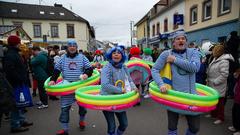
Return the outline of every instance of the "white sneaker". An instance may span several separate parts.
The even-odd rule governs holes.
[[[233,135],[240,135],[240,131],[233,133]]]
[[[148,94],[143,97],[145,98],[149,98],[151,96]]]
[[[208,114],[204,116],[207,118],[210,118],[211,116],[212,115]]]
[[[39,106],[43,105],[42,104],[42,102],[41,101],[37,101],[35,104]]]
[[[217,121],[213,121],[215,122],[213,123],[217,125],[222,123],[224,121],[220,120],[215,120]]]
[[[48,105],[44,105],[44,104],[40,106],[39,105],[38,109],[43,109],[48,108]]]
[[[236,132],[236,130],[233,126],[229,126],[228,129],[233,132]]]

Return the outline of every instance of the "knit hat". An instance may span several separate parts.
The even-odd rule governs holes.
[[[67,42],[67,46],[73,46],[77,47],[77,42],[74,40],[68,40]]]
[[[144,48],[143,52],[145,53],[143,54],[150,55],[152,54],[152,50],[149,48]]]
[[[176,37],[181,36],[185,36],[186,39],[187,37],[187,36],[185,32],[183,31],[176,31],[173,35],[173,37],[172,35],[173,41]]]
[[[21,43],[21,40],[18,36],[14,35],[10,35],[7,40],[8,41],[8,45],[15,46]]]
[[[95,53],[96,55],[100,55],[101,54],[101,50],[96,50]]]
[[[132,47],[130,50],[130,54],[133,55],[140,55],[141,52],[139,48],[137,47]]]
[[[126,59],[126,56],[123,50],[121,49],[123,48],[118,47],[114,47],[110,49],[109,49],[106,54],[106,57],[109,62],[113,65],[116,65],[117,64],[119,68],[122,67],[122,66],[124,63]],[[116,63],[112,60],[112,53],[117,51],[120,52],[122,56],[122,58],[120,62]]]
[[[216,45],[213,49],[213,57],[221,57],[219,56],[223,55],[225,50],[224,51],[224,46],[219,44],[220,45]]]

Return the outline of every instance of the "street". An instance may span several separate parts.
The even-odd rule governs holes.
[[[124,135],[167,135],[167,116],[166,111],[162,108],[156,103],[150,99],[143,99],[141,106],[134,107],[127,110],[129,125]],[[28,120],[34,122],[34,125],[30,127],[29,131],[22,133],[18,133],[18,135],[55,135],[56,131],[60,129],[60,124],[58,121],[59,114],[60,112],[59,101],[53,101],[49,100],[49,109],[39,110],[35,107],[29,108],[26,114]],[[69,135],[106,135],[107,129],[107,125],[104,117],[101,111],[88,110],[86,121],[87,125],[86,129],[82,132],[78,127],[78,108],[76,104],[72,107],[70,118],[70,128]],[[203,114],[201,117],[201,124],[200,131],[198,135],[230,135],[231,133],[227,128],[231,123],[231,112],[232,100],[228,100],[225,110],[225,123],[218,125],[213,124],[214,119],[210,118],[205,118]],[[178,127],[178,131],[179,135],[184,135],[187,127],[185,117],[180,116]],[[10,122],[3,121],[2,126],[0,130],[1,135],[10,135],[9,127]],[[34,98],[34,102],[38,100],[38,98]]]

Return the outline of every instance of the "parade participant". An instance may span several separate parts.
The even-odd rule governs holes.
[[[82,54],[78,54],[77,49],[77,44],[75,40],[69,40],[67,44],[67,54],[64,54],[56,64],[55,66],[54,73],[50,80],[49,85],[54,85],[56,81],[60,74],[62,72],[62,76],[66,83],[67,82],[73,82],[78,81],[80,77],[82,79],[80,80],[85,80],[89,77],[90,77],[93,71],[91,67],[90,63],[87,58],[83,55]],[[71,106],[75,101],[75,94],[70,94],[65,96],[61,96],[60,103],[61,101],[61,113],[59,119],[61,123],[62,128],[63,129],[58,131],[57,135],[68,135],[69,125],[69,113]],[[84,129],[86,125],[85,121],[84,121],[86,113],[87,113],[86,109],[80,106],[79,107],[79,114],[80,118],[79,119],[79,123],[80,129]]]
[[[152,54],[152,50],[149,48],[144,48],[143,52],[145,53],[142,55],[142,59],[146,61],[153,62],[153,59],[151,55]],[[148,93],[149,93],[148,89],[149,81],[148,81],[146,85],[147,85],[147,88],[145,93],[144,98],[149,98],[150,97]],[[152,77],[150,76],[149,80],[153,80],[152,79]],[[143,85],[142,87],[143,89],[145,85]]]
[[[200,66],[200,60],[198,51],[194,49],[191,49],[187,48],[187,42],[186,44],[187,38],[185,32],[181,31],[177,31],[173,36],[173,49],[164,51],[161,54],[158,58],[152,69],[152,77],[159,87],[161,92],[163,93],[167,93],[168,91],[162,79],[159,74],[160,72],[163,68],[166,63],[170,63],[171,65],[172,81],[172,85],[173,89],[178,91],[187,93],[196,94],[195,83],[195,73],[199,70]],[[195,135],[199,131],[200,125],[200,116],[198,115],[184,115],[187,119],[188,123],[188,127],[189,127],[186,132],[186,135]],[[177,128],[179,116],[179,113],[173,112],[169,110],[167,110],[168,118],[168,135],[177,135]]]
[[[216,109],[211,112],[211,116],[218,119],[215,122],[214,120],[214,124],[219,124],[223,122],[224,120],[224,113],[225,97],[227,89],[227,80],[229,73],[229,61],[231,60],[233,61],[234,59],[231,54],[224,54],[224,52],[225,50],[223,45],[216,45],[213,49],[213,57],[214,57],[213,61],[209,64],[207,71],[207,85],[215,89],[219,92],[220,96],[219,101],[217,105]]]
[[[135,90],[137,89],[132,80],[124,63],[126,59],[126,57],[124,51],[119,47],[114,47],[107,52],[107,58],[109,62],[109,63],[104,66],[101,73],[101,84],[102,88],[101,91],[101,95],[105,95],[122,94],[126,91],[130,89],[131,90]],[[123,111],[103,111],[103,113],[107,122],[108,128],[107,133],[108,131],[108,135],[122,135],[126,129],[128,125],[128,123],[126,111],[121,110]],[[118,119],[119,123],[119,126],[116,132],[115,129],[116,131],[115,117],[114,115],[116,115]],[[120,80],[124,82],[125,86],[126,87],[122,87],[121,83],[115,86],[115,83]]]
[[[240,112],[240,67],[239,70],[238,68],[234,74],[234,77],[238,79],[237,80],[235,87],[234,96],[234,103],[232,109],[232,123],[233,125],[227,128],[231,131],[234,132],[233,135],[240,135],[240,114],[239,116]]]
[[[95,55],[93,61],[94,62],[100,62],[104,61],[104,57],[103,56],[101,50],[97,50],[95,51]]]
[[[14,35],[12,35],[7,38],[8,43],[8,49],[4,57],[3,62],[3,68],[7,79],[13,88],[14,90],[14,97],[17,103],[16,95],[16,92],[18,88],[28,84],[28,74],[26,68],[20,55],[19,56],[19,51],[20,51],[19,47],[21,40],[18,36]],[[23,132],[28,130],[30,129],[26,127],[33,125],[33,123],[29,122],[26,121],[25,118],[23,111],[24,108],[20,107],[16,107],[11,113],[11,132],[14,133]]]

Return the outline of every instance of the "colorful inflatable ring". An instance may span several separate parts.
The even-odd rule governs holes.
[[[94,70],[93,73],[93,75],[86,80],[82,80],[75,82],[74,82],[67,84],[60,84],[62,80],[60,76],[60,78],[58,78],[57,83],[56,85],[49,86],[48,84],[50,80],[50,76],[45,82],[44,85],[47,92],[47,94],[52,95],[59,95],[61,96],[70,94],[74,93],[76,89],[82,87],[90,85],[95,85],[99,83],[100,75],[100,73],[96,70]]]
[[[114,95],[99,95],[99,94],[101,87],[100,85],[95,85],[97,86],[89,86],[80,88],[79,87],[75,93],[75,96],[78,104],[83,107],[95,110],[105,110],[110,111],[117,110],[121,110],[129,108],[136,104],[140,101],[139,96],[139,95],[136,91],[132,91],[127,93]]]
[[[147,63],[143,60],[135,58],[136,59],[133,59],[127,62],[126,65],[128,68],[129,73],[134,72],[132,71],[137,70],[142,71],[143,75],[143,83],[146,83],[149,79],[149,78],[151,75],[151,70],[148,64],[145,64]]]
[[[168,90],[167,94],[165,94],[161,93],[158,87],[155,82],[151,82],[153,83],[150,83],[150,88],[149,90],[151,98],[162,105],[167,109],[175,112],[180,113],[191,115],[194,115],[202,113],[208,112],[215,109],[216,105],[218,102],[219,95],[217,91],[207,86],[199,84],[196,83],[196,88],[198,95],[197,95],[186,93],[181,92],[173,90]]]

